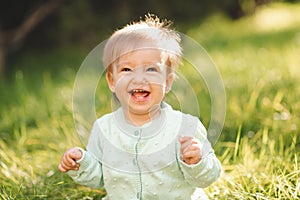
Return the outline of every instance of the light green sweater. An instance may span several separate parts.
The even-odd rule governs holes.
[[[208,186],[219,178],[221,171],[221,165],[207,139],[207,134],[205,129],[201,122],[195,117],[173,110],[170,105],[163,103],[161,115],[150,123],[140,127],[133,126],[127,123],[121,108],[114,112],[103,116],[95,122],[91,133],[87,147],[87,151],[83,150],[83,157],[77,162],[81,164],[78,171],[69,171],[68,173],[77,183],[94,188],[104,187],[107,192],[107,198],[112,200],[151,199],[161,199],[165,200],[172,199],[202,199],[206,196],[201,189]],[[182,161],[180,154],[180,145],[178,141],[178,134],[183,135],[192,135],[198,138],[201,143],[201,153],[202,159],[196,164],[192,165],[188,165]]]

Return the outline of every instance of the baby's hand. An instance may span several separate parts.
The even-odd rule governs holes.
[[[58,167],[58,169],[62,172],[66,172],[70,170],[78,170],[80,165],[76,162],[77,160],[81,159],[82,155],[82,152],[77,148],[72,148],[68,150],[64,153],[64,154]]]
[[[191,136],[183,136],[179,135],[179,141],[181,145],[181,147],[180,149],[183,161],[188,164],[197,164],[201,159],[200,141],[196,138]]]

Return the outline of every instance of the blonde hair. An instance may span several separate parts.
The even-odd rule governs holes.
[[[112,64],[121,56],[125,54],[135,50],[149,48],[153,48],[158,49],[164,52],[165,61],[172,69],[176,68],[180,64],[181,60],[182,53],[180,45],[181,40],[179,34],[175,31],[170,28],[171,22],[166,20],[161,20],[156,16],[149,14],[145,16],[145,20],[141,20],[138,22],[134,22],[127,25],[121,29],[114,32],[107,42],[104,48],[103,57],[103,64],[106,69],[110,69]]]

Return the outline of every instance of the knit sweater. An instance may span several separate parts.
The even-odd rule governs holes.
[[[98,119],[94,124],[87,147],[87,151],[81,149],[83,156],[78,162],[81,165],[78,171],[69,170],[68,174],[78,183],[89,187],[96,188],[104,187],[107,192],[107,198],[113,200],[118,200],[123,199],[127,200],[136,199],[200,199],[206,196],[200,188],[205,188],[217,180],[221,172],[221,165],[209,143],[206,131],[199,119],[172,109],[168,104],[163,103],[160,116],[148,123],[140,127],[134,126],[128,123],[125,118],[122,108],[119,109]],[[196,164],[189,165],[183,162],[180,153],[180,144],[178,141],[178,134],[183,135],[189,135],[198,138],[201,144],[201,160]]]

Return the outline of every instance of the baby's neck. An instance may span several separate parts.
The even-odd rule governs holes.
[[[124,114],[128,122],[129,123],[135,126],[142,126],[154,120],[158,117],[160,116],[161,111],[161,107],[158,107],[149,112],[144,114],[132,113],[129,112],[124,110]]]

